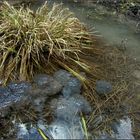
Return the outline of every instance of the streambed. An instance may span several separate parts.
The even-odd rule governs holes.
[[[12,122],[13,128],[17,128],[16,132],[11,130],[11,134],[8,136],[13,135],[19,139],[30,139],[36,137],[36,139],[42,139],[38,132],[37,127],[41,128],[49,138],[57,138],[55,139],[62,138],[67,139],[72,138],[76,138],[85,139],[85,131],[84,131],[81,123],[81,119],[78,114],[72,121],[77,122],[75,126],[69,122],[72,122],[69,117],[73,114],[72,112],[73,110],[75,115],[81,111],[87,115],[93,111],[90,106],[88,102],[80,95],[81,91],[81,85],[78,81],[76,88],[72,93],[79,93],[75,97],[68,101],[67,99],[71,93],[68,89],[68,87],[63,85],[64,87],[62,91],[62,82],[59,86],[59,80],[57,78],[58,83],[53,87],[49,88],[54,91],[50,93],[56,94],[54,93],[66,92],[65,96],[66,100],[62,98],[63,94],[61,93],[57,98],[53,100],[48,97],[49,93],[48,89],[43,89],[43,87],[35,89],[31,92],[34,93],[29,97],[26,96],[17,98],[12,95],[10,97],[7,88],[4,97],[5,99],[9,99],[5,102],[1,101],[2,116],[4,117],[11,110],[11,106],[16,108],[16,110],[20,110],[19,106],[23,107],[27,105],[29,109],[30,104],[32,104],[33,108],[38,114],[38,118],[35,118],[36,123],[24,122],[18,121],[13,119]],[[100,31],[93,34],[100,35],[104,41],[105,44],[118,47],[123,50],[124,50],[135,59],[140,59],[139,55],[140,51],[140,39],[139,33],[128,25],[120,22],[111,16],[102,16],[97,14],[92,14],[96,10],[92,7],[84,6],[77,3],[65,2],[64,5],[70,8],[70,10],[74,12],[79,19],[85,23],[90,27],[95,27],[95,31]],[[132,122],[128,115],[123,118],[119,119],[117,123],[114,121],[115,127],[112,127],[113,131],[112,138],[130,139],[134,139],[134,136],[132,134]],[[57,118],[55,121],[50,124],[50,122],[45,122],[42,117],[42,110],[45,103],[48,98],[50,102],[52,101],[50,106],[55,110],[53,115]],[[107,139],[112,137],[107,134],[102,132],[97,138]],[[19,98],[25,99],[26,105],[22,102],[17,102]],[[139,76],[138,72],[134,71],[135,78],[138,78]],[[26,87],[30,88],[30,84],[22,84]],[[48,96],[42,96],[40,95],[47,92]],[[7,107],[3,109],[3,103],[6,103]],[[75,106],[72,105],[75,101],[75,98],[80,100],[76,100]],[[90,131],[88,137],[95,138],[91,136]],[[63,107],[57,107],[63,103]],[[46,76],[40,75],[41,79]],[[52,1],[49,3],[57,2],[59,1]],[[67,72],[68,77],[71,76]],[[103,120],[102,116],[100,117],[102,118],[99,122]],[[38,99],[38,92],[40,96]],[[49,131],[45,132],[47,128]],[[63,120],[68,119],[66,122]],[[60,76],[63,77],[63,74]],[[41,1],[39,4],[41,5]],[[37,5],[33,7],[37,7]],[[67,131],[67,129],[71,129]],[[64,78],[63,80],[67,79]],[[41,82],[42,84],[42,79]],[[108,90],[108,85],[107,88]],[[77,104],[78,101],[78,106]],[[72,100],[72,104],[71,103]]]

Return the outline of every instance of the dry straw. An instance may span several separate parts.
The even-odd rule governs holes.
[[[9,80],[31,80],[35,73],[42,72],[51,72],[61,67],[68,70],[79,78],[84,82],[85,78],[79,74],[79,67],[83,72],[94,73],[90,70],[95,66],[90,66],[88,61],[82,56],[86,56],[89,52],[93,54],[98,52],[93,45],[93,38],[82,23],[78,19],[74,17],[73,13],[68,10],[67,8],[63,8],[62,4],[54,4],[50,10],[48,7],[47,2],[40,8],[35,12],[27,8],[25,9],[21,7],[17,9],[5,2],[1,9],[0,18],[0,76],[5,79],[5,83]]]

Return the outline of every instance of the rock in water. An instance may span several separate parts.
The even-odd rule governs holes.
[[[31,94],[34,96],[34,95],[37,96],[35,95],[39,96],[40,95],[46,97],[44,96],[49,96],[54,95],[60,92],[62,88],[62,85],[52,77],[48,75],[44,74],[40,74],[38,75],[34,78],[34,82],[36,86],[33,88],[35,89],[33,89]]]
[[[29,99],[30,99],[28,95],[24,93],[20,93],[19,91],[19,94],[16,90],[16,92],[12,92],[11,90],[6,87],[4,88],[0,87],[0,116],[2,116],[2,117],[7,115],[9,111],[9,108],[15,106],[13,107],[19,108],[24,105],[29,103]]]
[[[16,82],[8,84],[8,88],[12,91],[10,92],[19,93],[21,94],[26,92],[30,90],[31,90],[32,87],[30,83],[26,82]]]
[[[74,119],[76,115],[77,116],[79,112],[79,111],[77,107],[70,101],[65,98],[60,98],[57,100],[52,100],[51,105],[52,111],[53,109],[54,116],[56,116],[58,118],[68,122]]]
[[[100,80],[96,81],[96,90],[99,95],[105,95],[111,92],[112,90],[112,85],[108,82],[104,80]]]
[[[92,110],[90,105],[88,101],[81,95],[80,94],[78,95],[79,94],[75,95],[71,96],[72,97],[68,99],[72,102],[70,103],[74,104],[76,107],[76,109],[77,107],[79,111],[85,114],[87,114],[91,113],[91,109]]]
[[[85,114],[89,114],[91,112],[91,108],[89,104],[84,98],[83,96],[79,95],[75,95],[67,99],[65,98],[59,98],[59,99],[54,101],[54,99],[51,103],[51,107],[54,112],[54,115],[58,118],[62,119],[69,122],[73,120],[75,117],[79,116],[79,113],[82,112]]]
[[[49,95],[50,96],[54,95],[60,92],[62,88],[62,85],[52,77],[46,74],[38,74],[40,75],[36,75],[34,79],[34,85],[32,89],[29,93],[31,95],[32,99],[32,104],[35,110],[40,114],[41,114],[45,104],[45,102]]]
[[[62,93],[65,98],[67,98],[75,94],[80,94],[81,92],[81,85],[82,87],[80,80],[74,77],[68,72],[65,70],[60,70],[56,72],[55,71],[54,77],[56,80],[60,82],[63,86]]]
[[[54,78],[58,81],[64,86],[66,85],[71,78],[72,76],[68,71],[64,70],[60,70],[54,73]]]
[[[17,126],[17,139],[20,140],[43,140],[42,136],[40,135],[37,128],[33,126],[32,125],[19,123],[20,124],[17,124],[16,128]],[[43,130],[41,129],[43,132],[46,132],[46,129],[44,125],[45,130],[44,128]],[[29,125],[28,127],[27,129],[27,125]]]
[[[75,94],[80,94],[81,92],[81,85],[82,87],[80,80],[76,79],[78,78],[73,78],[73,76],[67,83],[64,87],[62,91],[62,93],[64,97],[69,97]]]
[[[60,120],[55,120],[57,121],[51,122],[53,123],[49,126],[48,131],[50,135],[51,135],[53,139],[71,139],[70,132],[69,126],[70,127],[68,123],[64,121]]]
[[[84,139],[84,133],[80,120],[80,118],[75,118],[76,120],[70,122],[66,122],[60,119],[57,119],[53,122],[51,124],[48,129],[49,136],[50,134],[53,139]]]
[[[42,113],[45,106],[45,102],[47,99],[47,97],[38,97],[32,100],[34,101],[32,103],[33,107],[35,110],[36,111],[39,113],[39,116],[42,116]]]
[[[9,90],[6,88],[0,87],[0,117],[3,117],[7,115],[9,111],[9,105],[12,105],[6,101],[6,98],[11,94]]]

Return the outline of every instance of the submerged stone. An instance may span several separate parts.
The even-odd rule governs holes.
[[[66,85],[71,78],[72,75],[67,71],[65,70],[58,70],[58,71],[54,73],[54,78],[58,81],[64,86]]]
[[[83,127],[82,127],[80,118],[78,118],[73,122],[69,122],[69,123],[59,119],[54,120],[49,126],[44,124],[41,124],[37,125],[38,127],[35,127],[29,124],[27,128],[27,124],[20,123],[16,124],[17,132],[16,130],[17,134],[16,135],[17,139],[24,140],[43,140],[43,138],[40,134],[38,130],[39,127],[45,136],[46,137],[49,139],[84,139],[84,134]]]
[[[72,101],[70,102],[75,105],[79,110],[85,114],[87,114],[91,113],[91,109],[92,110],[90,105],[88,101],[81,95],[79,94],[80,95],[76,94],[78,95],[74,95],[68,100]]]
[[[100,136],[96,139],[104,139],[104,140],[108,139],[112,140],[113,139],[129,139],[133,140],[135,139],[133,135],[132,126],[132,122],[130,118],[128,117],[126,117],[122,119],[118,119],[117,121],[113,121],[111,125],[111,130],[112,128],[111,132],[112,130],[112,135],[111,135],[108,133],[103,131],[102,135],[101,133]]]
[[[8,88],[4,87],[0,87],[0,103],[4,101],[6,97],[8,97],[9,94],[11,94],[10,90]]]
[[[42,114],[42,112],[44,108],[46,99],[48,98],[46,97],[40,97],[33,99],[33,100],[32,104],[36,112],[37,111],[41,116]]]
[[[54,112],[54,115],[58,118],[60,118],[66,121],[70,121],[74,119],[75,117],[79,116],[79,113],[82,112],[85,114],[89,114],[91,111],[91,107],[87,101],[85,100],[83,96],[79,95],[75,95],[67,99],[65,98],[60,98],[57,100],[51,102],[51,107]]]
[[[50,135],[48,127],[50,127],[42,120],[38,120],[37,124],[33,124],[35,125],[28,123],[17,123],[15,124],[16,132],[16,139],[25,140],[44,140],[44,139],[40,133],[39,130],[43,133],[45,137],[52,139],[52,136]]]
[[[26,140],[31,139],[38,140],[42,139],[41,135],[39,133],[37,127],[41,128],[50,139],[84,139],[84,135],[81,120],[80,114],[81,112],[87,114],[91,112],[91,108],[89,104],[80,93],[81,91],[81,83],[77,78],[70,76],[72,75],[65,71],[62,72],[67,74],[67,78],[66,83],[62,85],[63,82],[55,79],[51,76],[45,74],[39,75],[37,75],[34,79],[33,85],[27,82],[10,83],[7,87],[4,88],[0,87],[0,112],[1,110],[5,111],[11,107],[20,107],[23,105],[25,105],[30,102],[30,103],[36,112],[39,120],[43,118],[42,114],[45,104],[46,100],[50,95],[54,95],[60,92],[64,95],[62,97],[62,95],[57,99],[52,100],[51,103],[51,107],[54,113],[54,115],[56,119],[48,126],[48,129],[46,129],[45,125],[41,123],[37,124],[36,123],[37,128],[29,124],[28,123],[28,127],[24,124],[22,124],[18,123],[17,131],[17,139]]]
[[[134,136],[131,134],[133,133],[132,130],[132,122],[130,118],[128,117],[127,117],[124,119],[119,120],[119,123],[116,123],[116,127],[117,131],[115,134],[116,139],[133,139],[134,140]]]
[[[80,94],[81,92],[81,85],[82,87],[80,80],[79,80],[76,78],[71,78],[64,87],[62,91],[63,96],[66,97],[70,97],[72,95],[76,94]]]
[[[17,131],[17,139],[22,139],[20,140],[29,139],[29,133],[25,124],[18,124],[17,128],[18,126]]]
[[[69,124],[64,121],[60,120],[55,120],[57,121],[52,122],[48,129],[49,134],[50,134],[53,139],[71,139],[70,131],[69,126],[70,128]]]
[[[49,134],[50,134],[53,139],[84,139],[84,132],[82,127],[80,118],[77,117],[75,121],[74,120],[70,122],[66,122],[66,121],[60,119],[56,119],[55,121],[51,123],[48,129]]]
[[[28,103],[29,99],[29,96],[21,92],[12,92],[9,88],[5,87],[5,88],[0,87],[0,116],[2,116],[2,117],[8,114],[9,110],[10,107],[14,107],[19,108],[23,105],[26,105],[24,104]]]
[[[51,80],[52,82],[52,77],[46,74],[39,74],[34,77],[34,81],[37,85],[37,86],[41,88],[45,88],[49,83],[50,85]]]
[[[33,127],[35,126],[29,126],[31,127],[27,128],[26,124],[21,124],[19,123],[17,127],[17,139],[24,140],[43,140],[43,139],[39,133],[37,129],[38,128]]]
[[[64,98],[60,98],[57,100],[52,100],[51,105],[52,111],[53,109],[54,116],[55,116],[60,119],[67,121],[70,121],[74,119],[76,115],[77,116],[79,112],[79,111],[77,107],[68,100]]]
[[[12,91],[10,92],[16,93],[20,93],[21,94],[30,90],[31,88],[31,84],[27,82],[14,82],[16,83],[12,83],[8,84],[8,88]]]
[[[32,91],[31,93],[33,96],[37,96],[35,95],[40,96],[38,95],[45,96],[49,96],[54,95],[60,92],[62,88],[62,85],[52,77],[48,75],[44,74],[41,74],[37,75],[34,79],[34,81],[36,85]]]
[[[110,93],[112,91],[112,87],[111,83],[108,82],[104,80],[99,80],[97,81],[96,82],[96,88],[95,88],[98,94],[100,95],[104,95]]]

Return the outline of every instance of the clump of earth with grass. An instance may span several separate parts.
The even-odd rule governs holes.
[[[91,34],[84,24],[80,22],[68,8],[63,8],[63,4],[55,4],[50,8],[46,2],[44,5],[35,11],[28,8],[18,7],[16,8],[5,2],[1,5],[0,22],[0,75],[1,83],[0,92],[1,96],[0,101],[0,123],[3,129],[0,133],[0,138],[7,138],[11,137],[23,139],[31,138],[42,139],[52,138],[56,139],[60,138],[69,139],[73,138],[82,139],[94,138],[98,137],[105,132],[111,135],[112,131],[112,122],[116,119],[116,115],[121,118],[131,107],[131,105],[125,109],[125,104],[131,96],[128,90],[134,86],[130,83],[131,75],[129,74],[129,68],[125,66],[129,61],[130,67],[135,65],[134,63],[120,51],[112,47],[104,46],[100,39]]]

